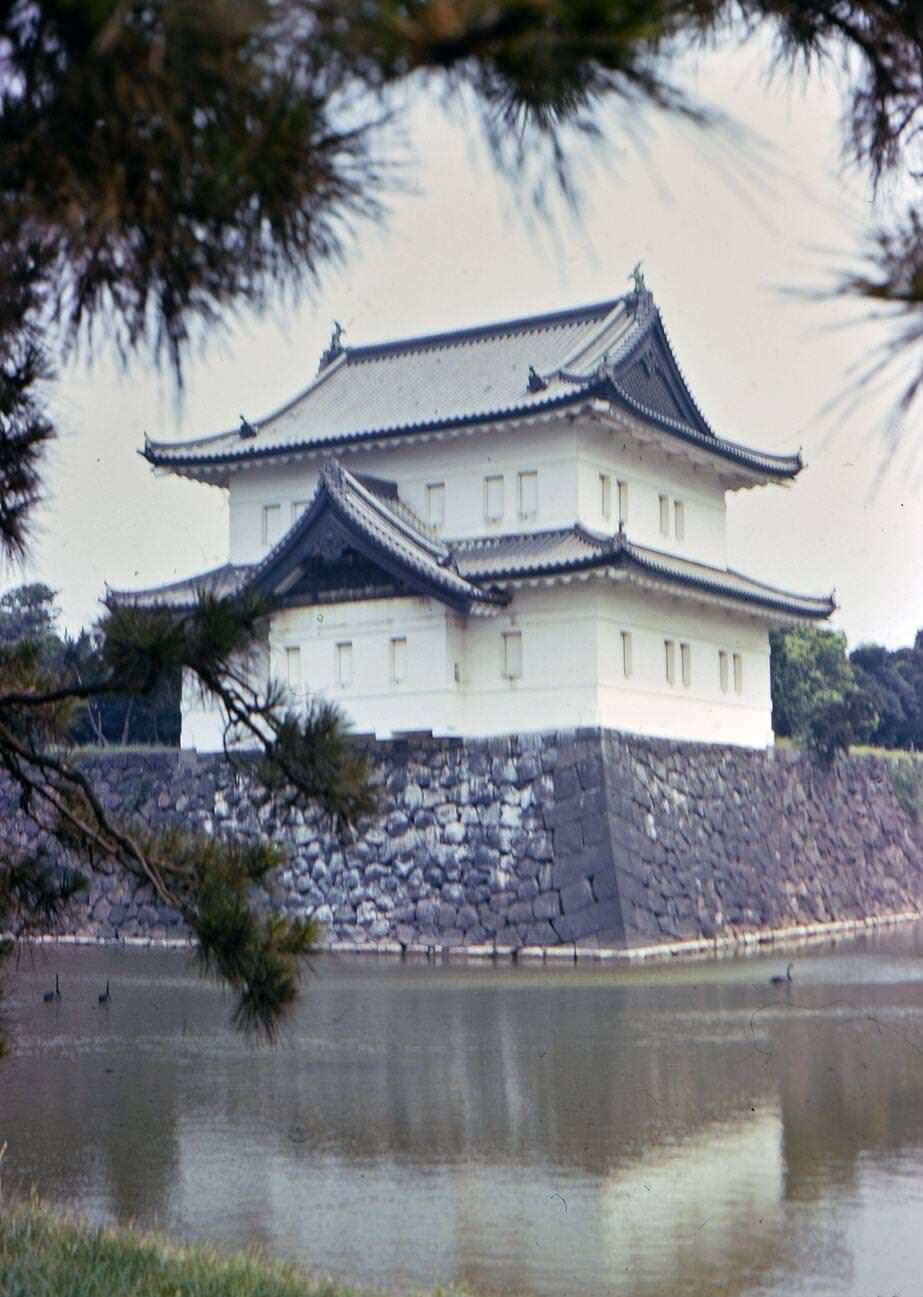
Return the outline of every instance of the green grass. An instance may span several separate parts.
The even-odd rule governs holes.
[[[73,1218],[61,1216],[37,1202],[23,1203],[4,1199],[0,1205],[0,1297],[363,1297],[360,1290],[315,1277],[293,1263],[271,1261],[255,1253],[222,1253],[205,1246],[178,1247],[159,1235],[126,1228],[92,1228]]]
[[[923,757],[923,753],[902,749],[893,749],[862,744],[850,746],[850,755],[882,757],[892,760],[907,761],[919,761]]]
[[[897,760],[911,760],[918,761],[923,760],[923,753],[904,749],[895,749],[875,746],[867,744],[850,745],[849,756],[867,756]],[[791,738],[776,736],[773,745],[780,750],[804,750],[803,745]]]

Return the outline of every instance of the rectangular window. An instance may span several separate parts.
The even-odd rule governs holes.
[[[301,693],[302,679],[301,652],[300,647],[286,647],[285,652],[285,659],[286,681],[289,691],[293,694]]]
[[[599,474],[601,515],[605,519],[610,519],[612,510],[611,505],[611,477],[607,474]]]
[[[627,481],[620,480],[617,482],[618,502],[618,524],[627,526],[628,520],[628,485]]]
[[[743,690],[743,662],[742,655],[738,653],[733,653],[733,669],[734,689],[735,693],[740,694]]]
[[[303,513],[307,507],[309,501],[303,500],[292,501],[291,508],[291,524],[294,524]]]
[[[620,634],[622,675],[627,678],[631,676],[632,672],[632,637],[630,632],[622,631]]]
[[[281,537],[282,510],[280,504],[263,505],[262,514],[262,542],[265,547],[272,547]]]
[[[538,505],[537,479],[539,475],[534,470],[518,473],[518,511],[520,520],[527,521],[533,520],[537,517]]]
[[[435,529],[440,529],[444,526],[445,516],[445,483],[431,483],[426,486],[425,495],[426,522]]]
[[[665,675],[666,682],[670,685],[675,684],[675,641],[668,639],[664,641],[665,658],[664,656]]]
[[[669,536],[670,532],[670,502],[668,496],[660,494],[658,498],[659,502],[659,522],[661,535],[665,536]]]
[[[392,683],[401,683],[407,678],[407,640],[403,637],[390,639],[390,674]]]
[[[680,647],[681,665],[681,673],[682,683],[684,687],[690,687],[692,675],[691,668],[691,646],[687,643],[681,643]]]
[[[502,639],[503,659],[503,676],[509,679],[515,679],[522,676],[522,637],[520,632],[503,633]]]
[[[502,521],[504,512],[504,480],[502,476],[490,476],[484,478],[484,516],[486,522],[493,523]]]
[[[721,692],[727,693],[729,686],[729,666],[728,653],[720,649],[718,653],[719,675],[719,683]]]
[[[676,539],[683,540],[685,536],[685,516],[684,503],[679,500],[674,500],[674,532]]]
[[[336,683],[340,686],[349,686],[352,682],[352,642],[338,642],[335,647]]]

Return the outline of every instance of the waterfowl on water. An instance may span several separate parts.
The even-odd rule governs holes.
[[[790,984],[793,980],[792,975],[793,963],[789,963],[784,977],[780,975],[775,975],[770,978],[771,985],[785,985]]]
[[[44,993],[43,998],[44,1002],[49,1003],[55,1000],[60,1000],[61,996],[59,978],[58,974],[55,975],[55,988]]]
[[[98,1002],[101,1004],[105,1004],[111,1002],[110,984],[108,979],[107,979],[105,992],[98,995]]]

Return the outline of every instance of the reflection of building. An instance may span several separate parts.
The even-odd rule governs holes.
[[[698,408],[677,366],[652,297],[638,274],[631,294],[593,306],[441,335],[344,350],[336,334],[313,384],[257,428],[243,419],[241,429],[182,444],[147,444],[145,454],[155,467],[228,489],[230,504],[230,562],[220,569],[139,596],[176,607],[192,601],[198,589],[259,591],[276,601],[269,644],[272,669],[299,696],[306,684],[342,702],[359,731],[482,735],[582,725],[761,746],[771,741],[768,627],[829,616],[832,600],[794,595],[743,576],[727,566],[725,492],[792,480],[801,469],[800,457],[762,453],[716,437]],[[184,718],[184,744],[213,748],[220,738],[215,720],[189,704]]]
[[[706,1128],[687,1139],[648,1151],[635,1163],[619,1167],[604,1191],[601,1228],[606,1270],[630,1278],[624,1289],[638,1295],[672,1292],[716,1292],[753,1291],[753,1278],[786,1255],[779,1246],[782,1223],[784,1179],[781,1117],[775,1111]]]

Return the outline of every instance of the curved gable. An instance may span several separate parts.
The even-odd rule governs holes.
[[[610,368],[609,377],[617,392],[633,405],[654,416],[686,425],[702,435],[714,438],[714,433],[692,396],[673,354],[658,312],[654,309],[648,326],[639,342]]]

